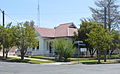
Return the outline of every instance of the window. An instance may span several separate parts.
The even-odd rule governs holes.
[[[37,50],[39,50],[39,41],[38,43]]]
[[[47,48],[49,51],[49,53],[52,53],[51,46],[51,42],[48,43],[47,41]]]

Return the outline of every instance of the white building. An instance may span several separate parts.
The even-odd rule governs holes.
[[[77,30],[76,26],[72,23],[64,23],[66,24],[61,24],[57,27],[53,28],[49,28],[35,27],[36,32],[38,36],[37,39],[39,39],[39,43],[38,47],[34,48],[32,48],[28,49],[28,51],[26,55],[36,55],[49,56],[54,54],[54,53],[51,48],[51,45],[50,40],[57,38],[61,38],[72,39],[74,35],[74,32],[77,32]]]

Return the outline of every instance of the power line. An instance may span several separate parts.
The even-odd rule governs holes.
[[[3,11],[0,9],[0,10],[2,13]]]
[[[11,17],[11,16],[6,13],[3,14],[8,17],[10,19],[17,23],[21,23],[19,22],[15,19]],[[0,9],[0,10],[2,13],[4,12]],[[39,5],[38,4],[38,6],[39,6]],[[38,7],[38,9],[39,9],[39,8]]]
[[[19,23],[19,22],[11,17],[7,14],[5,13],[6,16],[17,23]]]
[[[0,9],[1,12],[5,14],[3,15],[5,15],[12,20],[18,23],[20,23],[14,19],[7,14],[2,10]]]

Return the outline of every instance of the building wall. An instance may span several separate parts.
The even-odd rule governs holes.
[[[54,51],[52,50],[51,54],[50,51],[49,41],[53,39],[50,38],[45,38],[40,36],[36,38],[39,40],[39,49],[35,48],[36,49],[31,48],[27,51],[32,53],[29,55],[35,56],[36,55],[47,56],[54,55]],[[64,38],[64,39],[71,40],[73,39],[66,37],[64,37]],[[58,39],[59,39],[59,38],[58,37]]]
[[[47,48],[47,42],[48,38],[44,38],[40,36],[36,38],[39,40],[39,48],[37,50],[37,46],[35,49],[31,48],[28,50],[31,51],[31,55],[48,55],[49,54],[49,50]]]

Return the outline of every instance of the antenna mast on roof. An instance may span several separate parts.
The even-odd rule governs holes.
[[[38,1],[38,5],[37,9],[38,13],[37,16],[38,25],[40,25],[40,11],[39,4],[39,0]]]

